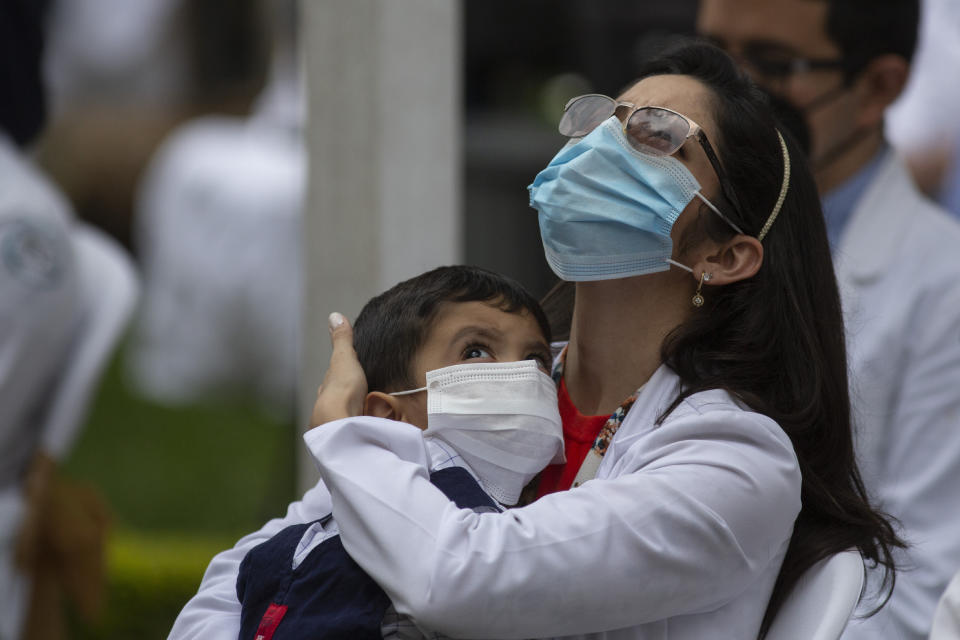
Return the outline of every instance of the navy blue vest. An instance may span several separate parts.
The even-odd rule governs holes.
[[[259,629],[273,630],[272,640],[381,640],[381,624],[390,602],[385,593],[353,560],[344,549],[339,536],[331,537],[315,547],[296,569],[292,569],[293,556],[304,533],[313,523],[289,526],[272,538],[250,550],[240,566],[236,587],[238,599],[242,606],[240,640],[254,640]],[[482,510],[501,510],[464,468],[451,467],[431,473],[431,482],[445,493],[458,507]],[[318,522],[329,520],[330,514]]]

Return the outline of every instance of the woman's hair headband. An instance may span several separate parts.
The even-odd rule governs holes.
[[[784,166],[784,171],[782,183],[779,195],[774,207],[764,225],[758,234],[757,239],[762,241],[769,231],[780,211],[786,196],[788,189],[791,170],[789,154],[786,143],[778,129],[777,134],[781,146]]]

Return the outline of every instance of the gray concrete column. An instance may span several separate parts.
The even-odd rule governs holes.
[[[338,310],[353,319],[367,299],[398,282],[433,267],[461,262],[461,51],[460,2],[456,0],[301,0],[301,31],[308,98],[307,139],[309,154],[309,182],[304,224],[305,281],[300,424],[306,428],[315,395],[330,354],[326,318],[331,311]],[[313,484],[317,474],[298,438],[301,489]]]

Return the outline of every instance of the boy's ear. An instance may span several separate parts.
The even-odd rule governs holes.
[[[363,414],[369,416],[398,420],[402,419],[402,413],[399,400],[397,397],[378,391],[367,393],[364,404]]]

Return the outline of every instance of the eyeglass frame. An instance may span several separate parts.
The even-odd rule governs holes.
[[[783,80],[794,75],[815,71],[834,70],[843,71],[846,77],[857,67],[849,57],[839,57],[829,58],[805,56],[801,54],[795,54],[774,43],[752,41],[744,44],[741,51],[735,54],[729,52],[719,40],[708,36],[705,40],[725,51],[739,62],[744,63],[753,69],[761,76],[770,80]],[[769,63],[775,56],[763,56],[763,50],[776,51],[781,59],[775,62]],[[769,65],[782,65],[782,70],[772,71]]]
[[[572,97],[563,108],[564,115],[574,103],[582,98],[595,97],[606,98],[614,106],[611,115],[617,115],[617,111],[622,107],[630,108],[629,112],[622,120],[622,129],[625,136],[630,139],[627,129],[631,117],[638,111],[645,109],[657,109],[677,115],[688,124],[688,132],[683,141],[676,149],[669,153],[661,154],[665,156],[671,156],[683,146],[687,139],[694,137],[700,145],[717,176],[722,194],[732,207],[739,218],[743,221],[742,209],[724,172],[717,156],[705,132],[699,124],[683,114],[669,108],[652,105],[638,106],[632,103],[618,100],[604,94],[591,93]],[[738,232],[744,234],[740,227],[730,221],[727,217],[720,214],[722,218]],[[635,147],[631,144],[633,148],[642,153],[650,153],[650,155],[658,155]],[[561,135],[572,138],[561,131]]]
[[[757,64],[757,57],[741,54],[738,58],[755,70],[762,77],[772,81],[784,80],[798,74],[815,71],[828,70],[842,71],[846,75],[849,71],[850,64],[845,58],[813,58],[797,56],[784,59],[782,63],[784,67],[784,71],[772,71],[762,63]]]

